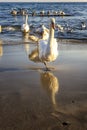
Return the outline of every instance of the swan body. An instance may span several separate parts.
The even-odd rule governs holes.
[[[29,35],[29,37],[28,38],[33,41],[33,42],[38,43],[38,41],[42,39],[43,40],[47,40],[49,36],[50,35],[46,32],[43,32],[41,37],[38,37],[33,35]]]
[[[42,16],[46,13],[45,12],[43,9],[40,13],[41,17]]]
[[[85,22],[82,22],[81,24],[81,28],[84,29],[86,28],[86,26]]]
[[[28,16],[27,14],[25,18],[25,23],[21,26],[21,30],[24,34],[25,33],[29,32],[30,29],[28,23]]]
[[[17,11],[16,9],[12,9],[11,14],[15,16],[16,16],[18,12]]]
[[[65,12],[61,10],[60,12],[59,10],[59,15],[64,16],[65,14]]]
[[[67,24],[66,23],[65,32],[68,33],[72,33],[74,31],[72,27],[71,27]]]
[[[47,12],[47,15],[51,15],[49,14],[51,13],[49,9]]]
[[[39,56],[41,60],[45,65],[46,63],[47,62],[51,62],[55,60],[56,60],[56,59],[58,55],[58,45],[56,39],[54,37],[54,31],[55,19],[53,18],[51,18],[50,28],[49,32],[49,36],[48,40],[42,40],[44,39],[39,40]]]
[[[33,35],[29,35],[29,39],[33,41],[38,43],[38,41],[42,39],[43,40],[48,40],[49,36],[49,29],[48,29],[43,25],[42,24],[40,29],[39,27],[36,31],[37,32],[40,34],[40,37],[35,36]]]
[[[34,31],[39,34],[40,34],[44,31],[48,32],[49,34],[49,29],[44,26],[44,24],[41,24],[43,25],[39,25],[41,26],[35,30],[37,31]]]
[[[22,8],[21,8],[19,13],[22,15],[26,15],[28,12],[28,11]]]
[[[49,36],[49,29],[47,29],[43,24],[42,26],[42,39],[44,40],[48,40]]]
[[[63,32],[64,30],[64,28],[59,24],[58,24],[55,26],[59,29],[57,30]]]

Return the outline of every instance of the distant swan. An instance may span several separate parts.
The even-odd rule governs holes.
[[[59,30],[57,31],[64,32],[64,28],[59,24],[56,25],[56,26],[58,29]]]
[[[35,33],[41,34],[43,31],[43,30],[49,33],[49,29],[44,26],[46,25],[42,24],[35,30]]]
[[[55,60],[56,60],[56,59],[58,55],[58,45],[56,39],[54,37],[55,21],[54,17],[53,19],[52,17],[50,23],[49,35],[49,39],[47,40],[39,40],[39,57],[44,64],[45,64],[46,68],[47,68],[46,62],[47,64],[47,62],[51,62]]]
[[[49,29],[47,28],[43,25],[42,26],[42,39],[44,40],[48,40],[49,36]]]
[[[81,22],[81,29],[86,29],[86,25],[85,22]]]
[[[16,16],[18,12],[17,11],[16,9],[12,9],[11,12],[12,15]]]
[[[26,15],[25,18],[25,23],[21,26],[21,30],[24,34],[25,33],[29,32],[30,29],[28,23],[28,15]]]

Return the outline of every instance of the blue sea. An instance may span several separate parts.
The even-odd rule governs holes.
[[[56,28],[55,32],[55,36],[58,40],[59,38],[66,39],[78,39],[80,40],[87,39],[87,27],[85,29],[82,29],[81,27],[81,23],[83,22],[87,25],[87,3],[67,3],[25,3],[27,2],[20,3],[17,2],[13,3],[0,3],[0,24],[2,27],[2,32],[0,34],[0,38],[1,40],[12,41],[22,41],[23,39],[23,35],[20,29],[21,25],[24,23],[25,17],[26,16],[19,15],[15,16],[11,15],[11,10],[16,8],[17,9],[22,9],[20,8],[27,9],[29,15],[28,22],[30,26],[31,24],[31,31],[33,27],[34,28],[40,27],[38,26],[42,24],[49,28],[49,23],[50,17],[55,17],[53,16],[33,16],[33,18],[30,14],[34,11],[36,11],[38,13],[43,10],[46,12],[49,11],[61,11],[61,10],[65,12],[65,13],[69,15],[70,16],[55,16],[56,24],[59,24],[64,27],[67,25],[70,26],[68,27],[74,31],[70,32],[59,32]]]

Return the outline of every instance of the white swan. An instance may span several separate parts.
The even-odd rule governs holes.
[[[70,27],[67,23],[64,29],[65,32],[68,33],[72,33],[74,31],[72,27]]]
[[[59,15],[64,16],[65,14],[65,12],[61,10],[61,11],[58,12]]]
[[[81,22],[81,29],[86,29],[86,25],[85,22]]]
[[[42,17],[45,13],[45,11],[43,9],[41,12],[40,10],[40,14]]]
[[[11,12],[12,15],[16,16],[18,12],[17,11],[16,9],[12,9]]]
[[[38,43],[39,40],[43,39],[44,40],[48,40],[49,36],[49,29],[47,29],[44,25],[40,25],[42,26],[35,31],[40,35],[38,37],[33,35],[29,35],[29,39],[33,41],[34,42]]]
[[[28,10],[21,8],[19,14],[24,15],[26,15],[28,12]]]
[[[42,39],[44,40],[48,40],[49,36],[49,29],[47,28],[43,25],[42,26]]]
[[[21,26],[21,30],[24,34],[25,33],[29,32],[30,29],[28,23],[28,15],[26,15],[25,18],[25,23]]]
[[[56,26],[58,29],[59,30],[57,31],[64,32],[64,28],[59,24],[56,25]]]
[[[35,31],[35,33],[42,34],[44,32],[45,32],[49,33],[49,29],[46,27],[45,26],[43,23],[41,26],[40,24],[40,28],[39,26]]]
[[[58,45],[56,39],[54,37],[54,31],[55,27],[54,29],[55,25],[55,19],[53,18],[51,18],[50,24],[49,35],[49,39],[47,40],[39,40],[39,57],[41,60],[46,66],[47,69],[46,61],[47,62],[51,62],[55,60],[56,60],[56,59],[58,55]]]

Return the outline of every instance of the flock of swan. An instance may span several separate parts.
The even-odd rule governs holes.
[[[28,14],[32,16],[39,16],[37,15],[42,16],[48,16],[52,15],[56,16],[54,15],[61,16],[65,16],[70,14],[67,14],[63,11],[62,10],[58,11],[51,10],[53,11],[48,10],[47,12],[43,10],[41,10],[41,11],[37,13],[35,9],[33,12],[30,8],[31,12],[30,10],[31,14],[30,12],[29,14],[27,9],[20,8],[20,9],[13,8],[15,9],[12,9],[10,13],[14,16],[19,15],[24,15]]]

